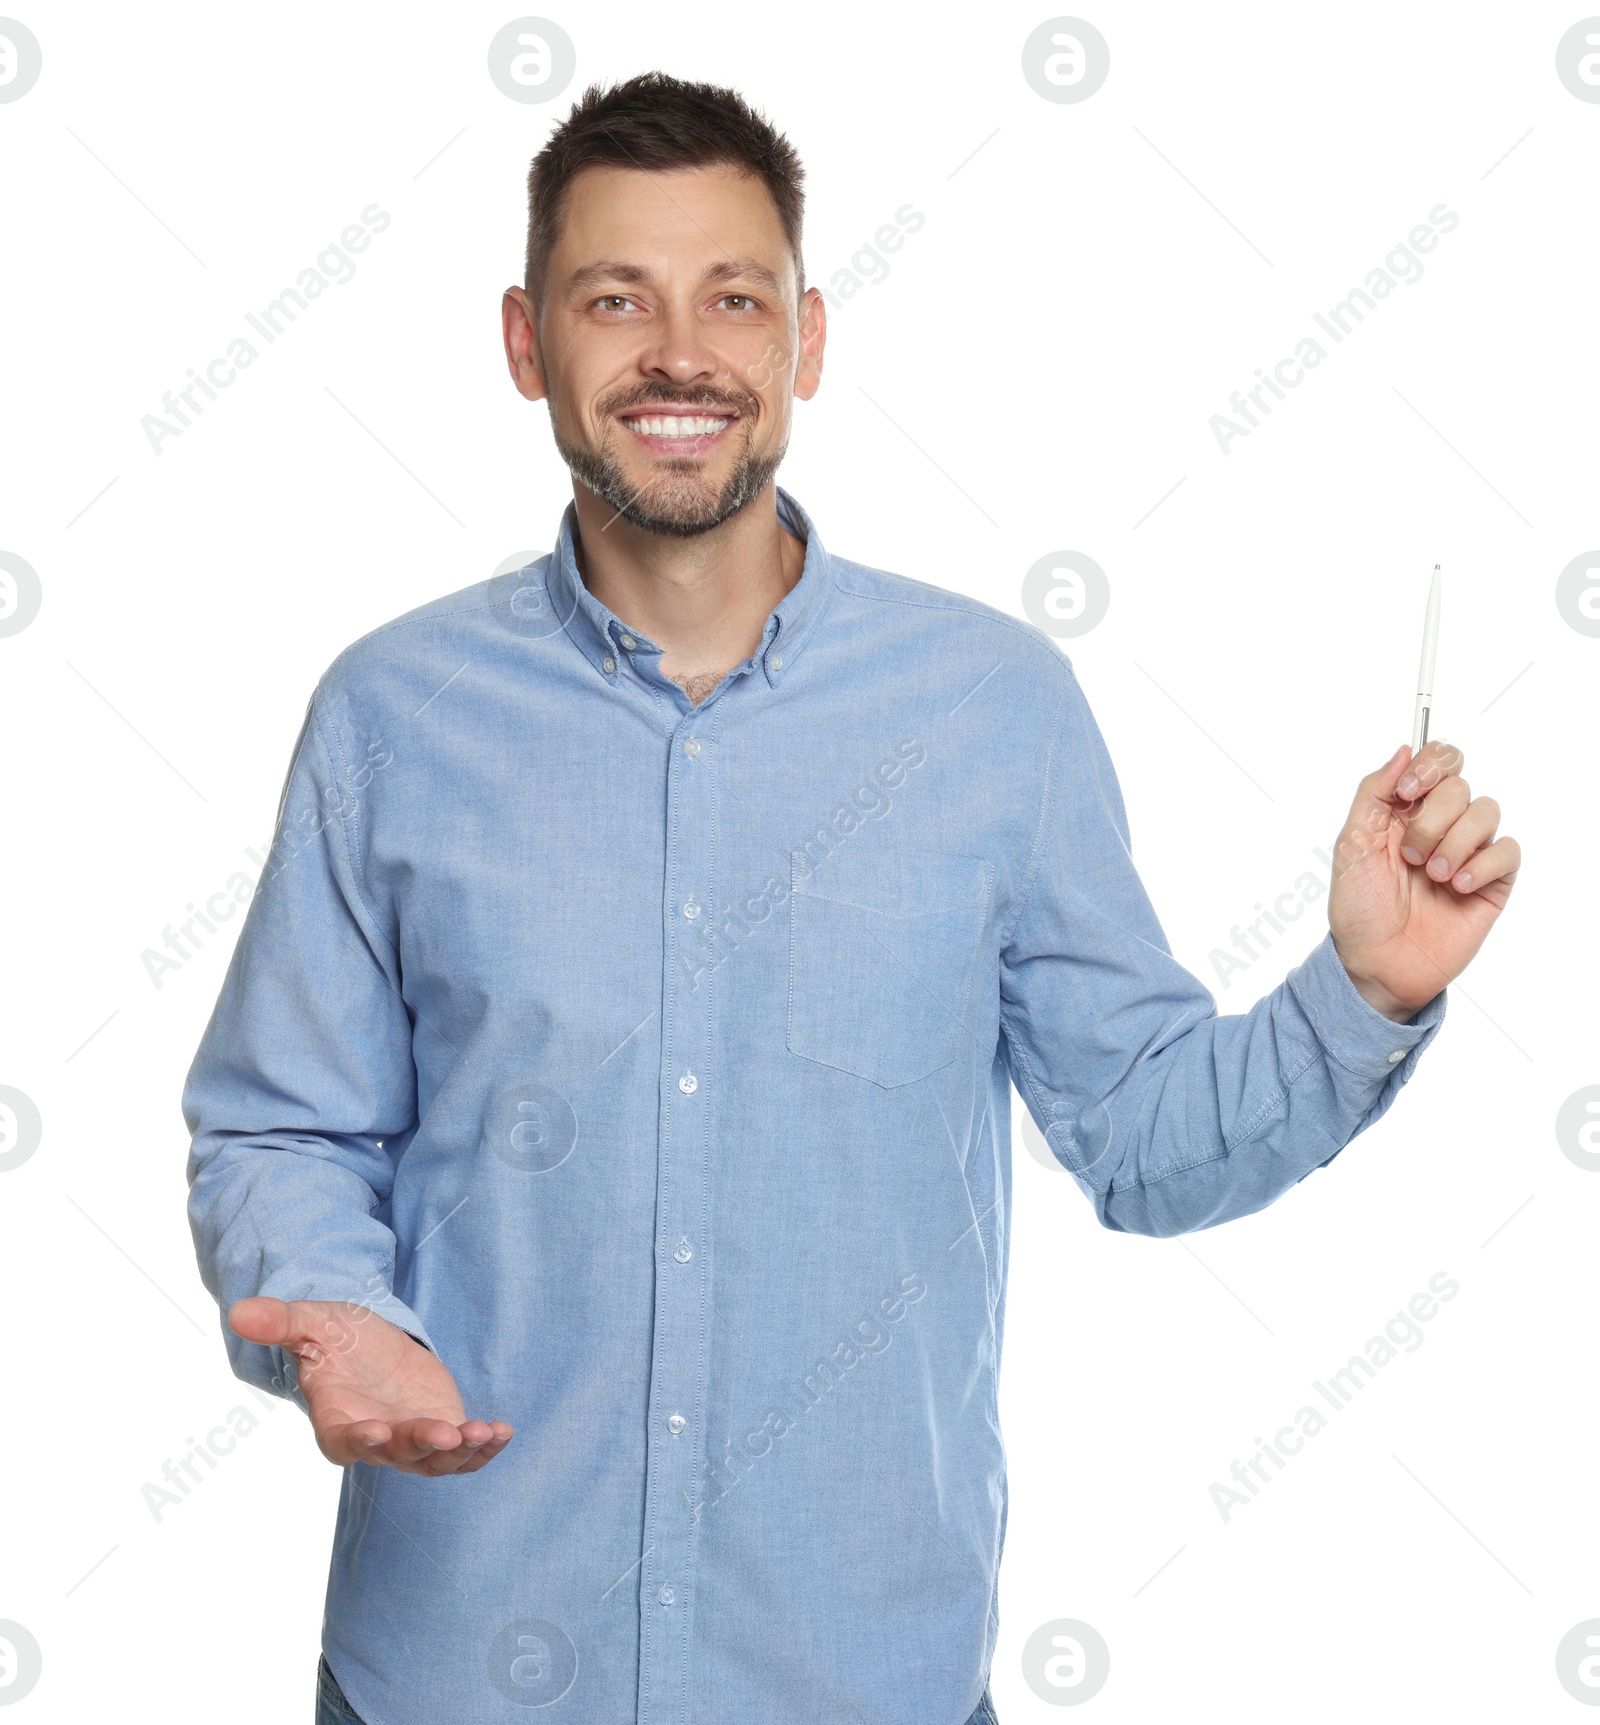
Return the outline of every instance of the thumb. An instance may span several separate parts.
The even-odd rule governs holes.
[[[286,1301],[273,1297],[259,1296],[245,1298],[235,1302],[228,1311],[229,1326],[243,1339],[267,1346],[279,1346],[296,1352],[310,1344],[341,1351],[339,1344],[348,1327],[343,1321],[343,1309],[327,1302]]]
[[[1411,757],[1410,745],[1401,745],[1384,765],[1363,777],[1359,784],[1344,826],[1336,843],[1336,875],[1362,863],[1387,842],[1386,837],[1398,808],[1406,806],[1404,800],[1396,797],[1396,786]]]
[[[1402,744],[1381,767],[1366,775],[1360,782],[1350,810],[1351,820],[1364,825],[1367,830],[1382,830],[1387,824],[1387,818],[1397,805],[1402,806],[1409,800],[1396,796],[1396,787],[1412,758],[1409,744]]]
[[[227,1314],[229,1326],[242,1338],[262,1345],[281,1346],[287,1342],[293,1328],[290,1307],[285,1301],[271,1297],[249,1297],[234,1302]]]

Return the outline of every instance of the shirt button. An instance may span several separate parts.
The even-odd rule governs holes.
[[[659,1601],[664,1605],[669,1605],[673,1603],[675,1598],[674,1589],[670,1585],[661,1587],[658,1596]]]
[[[1390,1064],[1395,1064],[1402,1060],[1405,1056],[1406,1051],[1402,1049],[1391,1051],[1387,1058]]]
[[[781,654],[773,654],[770,659],[769,663],[773,671],[781,671],[784,662]]]
[[[697,738],[688,738],[683,745],[684,753],[691,758],[697,757],[701,750],[701,744]]]
[[[636,639],[629,634],[625,633],[619,637],[620,643],[625,650],[631,651],[635,649],[637,645]]]
[[[698,1088],[698,1079],[691,1071],[679,1078],[678,1086],[684,1094],[693,1094]]]
[[[686,1239],[680,1241],[673,1253],[674,1259],[680,1264],[686,1264],[693,1258],[693,1252],[691,1247]]]
[[[684,917],[690,920],[694,920],[700,915],[701,907],[697,901],[692,898],[684,903],[682,910]]]
[[[607,675],[614,674],[617,668],[617,662],[614,657],[607,655],[602,659],[602,668]]]
[[[687,1422],[683,1415],[675,1413],[669,1417],[667,1424],[669,1431],[675,1436],[680,1434],[685,1429]]]

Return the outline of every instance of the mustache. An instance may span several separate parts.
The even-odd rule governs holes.
[[[745,402],[709,397],[702,393],[663,396],[658,390],[654,392],[612,405],[606,411],[608,417],[621,413],[643,410],[657,410],[664,412],[683,410],[719,417],[749,416]]]

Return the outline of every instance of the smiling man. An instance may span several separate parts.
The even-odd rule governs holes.
[[[1011,1216],[1011,1085],[1106,1228],[1172,1236],[1259,1211],[1326,1163],[1391,1105],[1444,1018],[1445,994],[1505,905],[1520,857],[1447,744],[1395,755],[1360,779],[1338,840],[1326,938],[1271,994],[1233,1017],[1173,957],[1134,867],[1116,773],[1070,663],[1032,626],[968,598],[831,554],[801,504],[775,485],[794,406],[820,386],[826,317],[801,265],[801,170],[792,148],[733,92],[653,74],[584,97],[532,164],[526,281],[504,295],[504,342],[515,387],[547,408],[574,490],[551,555],[413,610],[345,649],[319,680],[293,753],[270,857],[184,1093],[194,1239],[239,1375],[300,1403],[343,1482],[324,1622],[318,1720],[423,1725],[543,1718],[664,1725],[988,1725],[1007,1493],[997,1406]]]

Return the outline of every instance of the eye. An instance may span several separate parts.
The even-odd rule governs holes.
[[[614,310],[624,306],[629,306],[634,304],[630,296],[619,294],[611,294],[599,298],[594,304],[607,310]]]
[[[755,308],[755,301],[749,296],[737,292],[725,294],[721,297],[718,303],[724,303],[737,300],[743,303],[737,309],[743,310]]]

